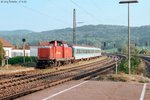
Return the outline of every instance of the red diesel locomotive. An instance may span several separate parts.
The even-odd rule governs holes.
[[[65,63],[69,63],[71,62],[73,58],[72,53],[72,48],[67,45],[66,43],[59,41],[51,41],[50,43],[49,41],[49,46],[43,46],[39,48],[38,49],[38,60],[37,67],[42,67],[43,69],[44,65],[46,68],[46,64],[48,66],[58,66]]]

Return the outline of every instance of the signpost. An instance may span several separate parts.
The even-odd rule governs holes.
[[[119,58],[115,57],[116,67],[116,75],[118,72],[118,68],[117,70],[118,64],[117,63],[118,59]]]
[[[5,57],[7,65],[7,70],[8,68],[8,63],[9,57],[7,56]]]

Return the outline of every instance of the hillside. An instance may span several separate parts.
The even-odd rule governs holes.
[[[103,44],[103,42],[107,42],[107,47],[109,48],[113,47],[114,42],[118,48],[119,47],[123,45],[127,42],[127,28],[126,26],[108,25],[86,25],[77,28],[77,43],[80,44],[86,44],[90,45],[99,46]],[[44,41],[59,40],[67,41],[68,42],[72,42],[72,30],[71,28],[67,28],[65,29],[53,30],[49,31],[39,32],[35,32],[26,30],[10,31],[0,31],[0,37],[1,37],[7,40],[16,45],[21,45],[22,43],[22,38],[26,38],[27,42],[31,44],[36,44],[37,42]],[[150,35],[150,26],[142,26],[140,27],[132,27],[131,30],[131,43],[135,43],[137,40],[139,45],[142,45],[146,42],[144,41],[149,41]]]
[[[28,34],[34,32],[30,30],[15,30],[13,31],[0,31],[0,37],[4,38],[5,39],[15,45],[19,45],[23,43],[20,42],[22,42],[22,38],[23,38]]]

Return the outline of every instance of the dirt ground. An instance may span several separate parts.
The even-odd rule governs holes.
[[[75,67],[86,64],[98,61],[100,61],[108,58],[105,56],[102,57],[98,58],[99,59],[94,59],[87,61],[81,61],[76,63],[63,66],[52,68],[45,69],[41,70],[41,73],[44,73],[57,71],[61,70]],[[35,68],[31,67],[17,66],[8,65],[7,67],[7,65],[3,67],[0,67],[0,75],[13,73],[26,71],[35,70]]]
[[[19,72],[26,71],[35,70],[35,68],[32,68],[20,66],[15,66],[7,65],[9,66],[0,67],[0,75],[6,74]]]

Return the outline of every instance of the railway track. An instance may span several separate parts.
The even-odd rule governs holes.
[[[51,73],[35,74],[31,74],[22,76],[12,79],[10,79],[3,81],[0,82],[0,99],[3,100],[7,100],[16,98],[39,90],[54,86],[58,84],[64,83],[64,82],[72,80],[83,79],[87,79],[92,76],[97,75],[94,73],[101,73],[105,71],[103,70],[108,70],[108,69],[113,67],[115,64],[114,60],[112,59],[103,60],[98,62],[96,62],[89,64],[84,65],[73,68],[67,69],[68,70],[64,70],[57,72]]]
[[[8,74],[8,76],[9,78],[8,79],[6,74],[4,77],[1,77],[6,79],[0,81],[0,83],[1,85],[9,82],[13,82],[14,80],[14,82],[18,80],[19,80],[23,79],[21,80],[25,79],[35,77],[43,75],[51,75],[52,76],[62,74],[66,72],[72,71],[72,70],[84,68],[83,65],[79,65],[79,66],[69,68],[61,70],[60,70],[53,72],[41,73],[44,71],[42,70],[35,70],[23,72],[18,73],[14,73],[16,74],[10,77],[9,76],[12,74]],[[105,59],[101,61],[98,62],[100,63],[107,61],[109,59]],[[93,64],[96,64],[97,62],[93,62],[95,63],[87,64],[84,66],[86,67],[86,65],[89,65],[89,66]]]

